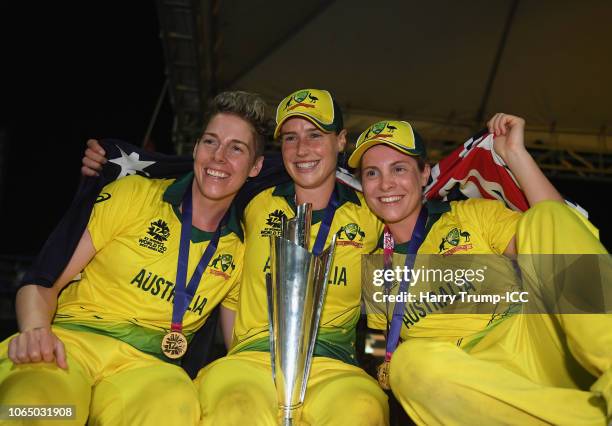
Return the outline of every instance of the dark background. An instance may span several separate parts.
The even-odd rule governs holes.
[[[83,2],[66,5],[57,2],[41,3],[35,6],[3,3],[1,11],[3,49],[0,109],[1,165],[0,219],[4,229],[0,254],[35,255],[69,204],[80,179],[80,162],[87,138],[114,137],[141,145],[164,82],[164,62],[154,2],[111,2]],[[172,110],[166,97],[153,132],[152,139],[160,151],[171,152],[170,134],[172,123]]]
[[[1,255],[34,256],[69,204],[80,178],[80,162],[87,138],[113,137],[141,144],[164,82],[164,61],[155,5],[153,1],[135,2],[106,1],[102,3],[90,2],[67,5],[58,2],[20,5],[3,3],[0,10],[2,32],[0,118],[0,218],[3,229]],[[600,228],[602,240],[609,248],[612,242],[612,234],[605,206],[611,184],[585,181],[554,181],[558,188],[589,211],[593,223]],[[152,140],[159,151],[171,153],[172,110],[166,96],[152,134]]]

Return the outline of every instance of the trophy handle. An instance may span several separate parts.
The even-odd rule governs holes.
[[[335,252],[336,240],[336,234],[334,234],[328,248],[321,253],[318,257],[321,261],[324,274],[323,280],[319,282],[321,287],[315,289],[315,292],[320,291],[318,298],[316,301],[313,321],[315,330],[312,334],[308,347],[307,355],[307,359],[312,360],[318,332],[320,321],[327,292],[329,275],[333,261]],[[303,401],[305,396],[306,388],[312,362],[307,362],[301,389],[300,394],[300,400]]]
[[[272,373],[272,377],[274,382],[276,382],[275,371],[275,348],[274,331],[273,320],[274,316],[273,299],[273,294],[272,277],[271,273],[266,273],[266,285],[268,306],[269,332],[269,341],[271,361]]]

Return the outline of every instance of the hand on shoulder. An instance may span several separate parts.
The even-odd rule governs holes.
[[[107,161],[104,150],[96,139],[89,139],[87,142],[87,147],[84,153],[82,160],[81,174],[85,176],[99,176],[99,172],[101,171],[103,166]]]

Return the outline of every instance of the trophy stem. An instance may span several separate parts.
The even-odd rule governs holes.
[[[302,404],[291,407],[283,406],[279,407],[279,414],[278,412],[279,420],[279,426],[296,426],[300,424]]]

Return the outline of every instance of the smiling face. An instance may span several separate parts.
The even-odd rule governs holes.
[[[248,177],[256,176],[261,168],[263,157],[256,158],[255,141],[255,133],[253,127],[245,120],[235,115],[227,113],[220,113],[211,118],[202,136],[195,146],[193,153],[195,182],[201,195],[211,201],[223,201],[229,204]]]
[[[284,165],[296,186],[306,189],[314,189],[326,187],[335,181],[335,174],[338,153],[343,150],[346,143],[346,131],[342,130],[340,134],[323,132],[307,119],[299,117],[293,117],[284,122],[279,132]]]
[[[368,149],[363,155],[361,162],[361,181],[366,201],[371,210],[387,224],[397,224],[415,217],[420,209],[422,197],[422,188],[427,182],[431,170],[427,164],[421,171],[415,158],[383,144],[379,144]]]

